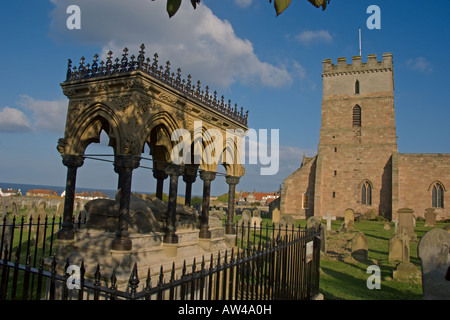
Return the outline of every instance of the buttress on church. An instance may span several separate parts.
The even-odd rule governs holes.
[[[393,54],[384,53],[381,61],[377,61],[377,55],[369,55],[366,62],[362,62],[361,56],[354,56],[351,64],[347,64],[347,58],[339,58],[336,66],[330,58],[323,61],[323,92],[320,137],[317,155],[313,157],[303,157],[300,168],[284,180],[280,200],[280,213],[306,219],[312,216],[325,217],[329,211],[335,217],[343,217],[346,209],[353,209],[355,213],[364,214],[370,213],[380,215],[390,220],[396,220],[399,208],[413,208],[415,217],[423,217],[427,208],[434,208],[438,219],[450,218],[450,170],[450,154],[414,154],[398,153],[395,119],[394,96],[394,77]]]

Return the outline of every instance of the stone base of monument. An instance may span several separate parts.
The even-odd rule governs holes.
[[[86,271],[85,278],[93,282],[97,266],[100,265],[100,271],[102,279],[102,286],[111,286],[110,279],[114,268],[116,273],[118,290],[126,290],[134,264],[137,264],[138,274],[141,290],[145,286],[145,282],[149,269],[152,282],[152,286],[157,286],[162,268],[165,282],[170,281],[170,274],[174,264],[177,280],[181,277],[182,270],[185,261],[186,273],[190,273],[195,259],[196,271],[200,270],[203,258],[205,262],[205,268],[209,268],[212,255],[215,265],[218,252],[223,256],[227,250],[229,255],[235,243],[226,235],[224,227],[210,227],[211,239],[198,239],[199,229],[181,230],[176,232],[179,242],[175,244],[163,243],[164,234],[158,232],[147,234],[131,234],[132,246],[132,251],[120,251],[111,249],[111,243],[116,234],[92,230],[77,230],[75,241],[56,242],[55,250],[58,267],[58,273],[65,274],[64,268],[68,259],[70,264],[80,266],[83,260]]]
[[[420,278],[421,274],[420,272],[414,264],[410,262],[402,262],[397,266],[397,270],[393,270],[393,279],[398,280],[408,280],[413,279]]]

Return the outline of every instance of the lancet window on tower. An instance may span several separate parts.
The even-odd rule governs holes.
[[[355,85],[355,94],[360,94],[360,84],[359,80],[356,80]]]
[[[361,202],[364,205],[372,205],[372,187],[369,181],[365,181],[362,185],[361,192],[361,197],[362,195]]]
[[[353,127],[361,127],[361,107],[358,105],[356,105],[353,109]]]

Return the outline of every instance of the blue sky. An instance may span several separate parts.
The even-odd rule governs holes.
[[[332,0],[326,11],[315,8],[305,0],[295,0],[285,12],[276,18],[273,6],[266,0],[204,0],[195,11],[186,0],[176,15],[170,20],[165,11],[165,0],[134,0],[124,1],[102,0],[18,0],[5,2],[0,11],[0,182],[52,185],[65,185],[66,170],[56,149],[57,139],[63,137],[68,99],[63,95],[60,85],[64,80],[69,57],[75,64],[83,55],[89,62],[95,53],[103,55],[111,49],[118,56],[126,45],[132,53],[137,53],[141,42],[145,44],[148,57],[158,52],[161,61],[170,60],[174,68],[180,67],[184,77],[188,74],[249,111],[249,127],[256,129],[280,129],[279,172],[272,176],[261,176],[260,165],[246,165],[247,172],[236,189],[270,192],[278,189],[283,180],[298,168],[303,154],[311,156],[316,153],[319,140],[322,89],[321,76],[323,59],[331,58],[335,64],[338,57],[347,57],[348,61],[359,53],[358,28],[362,28],[363,62],[369,54],[377,54],[380,59],[383,53],[392,52],[394,56],[396,122],[399,153],[450,153],[450,106],[449,73],[450,31],[448,19],[450,1],[441,1],[437,4],[428,1],[384,0]],[[87,160],[78,172],[77,187],[114,189],[118,182],[111,164]],[[136,169],[133,176],[133,191],[154,192],[155,183],[150,170]],[[66,27],[67,7],[74,4],[81,8],[81,30],[70,30]],[[381,10],[381,30],[369,30],[365,24],[370,15],[365,12],[370,5],[378,5]],[[227,186],[222,176],[212,183],[212,194],[227,193]],[[101,144],[88,146],[87,153],[113,153],[103,140]],[[201,194],[201,181],[194,185],[194,194]],[[184,193],[184,183],[180,180],[180,193]]]

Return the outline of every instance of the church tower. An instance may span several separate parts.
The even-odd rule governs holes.
[[[397,152],[397,142],[395,122],[393,57],[391,53],[385,53],[381,61],[377,61],[377,55],[369,55],[366,63],[362,62],[361,56],[353,57],[352,64],[347,64],[346,58],[339,58],[336,65],[329,59],[323,61],[323,92],[320,137],[316,162],[314,193],[314,215],[323,216],[329,211],[334,215],[341,216],[348,207],[362,214],[372,211],[390,218],[392,214],[392,154]]]

